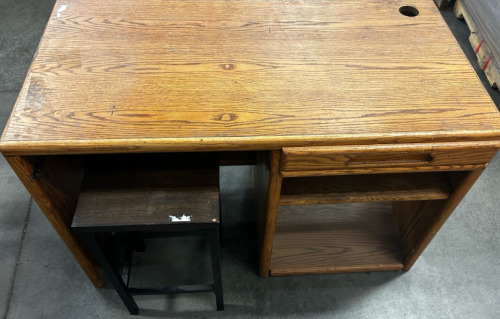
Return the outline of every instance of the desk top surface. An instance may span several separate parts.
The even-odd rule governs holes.
[[[429,142],[433,141],[500,140],[500,117],[496,108],[480,83],[432,0],[414,0],[410,2],[420,11],[416,17],[408,17],[399,12],[406,1],[395,0],[275,1],[243,0],[239,1],[99,0],[57,1],[2,138],[1,148],[4,155],[201,150],[276,149],[282,146]]]

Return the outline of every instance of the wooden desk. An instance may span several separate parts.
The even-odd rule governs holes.
[[[76,0],[57,1],[1,141],[1,151],[93,283],[98,286],[101,282],[99,269],[86,248],[69,227],[83,174],[85,156],[104,153],[143,153],[193,151],[272,151],[260,153],[260,164],[256,169],[256,184],[260,195],[259,214],[261,256],[260,275],[276,274],[389,269],[409,269],[500,146],[500,117],[437,10],[432,0],[413,0],[419,15],[411,17],[399,13],[405,1],[353,0],[319,1],[261,1]],[[375,214],[384,221],[392,211],[398,231],[389,234],[401,247],[387,259],[356,265],[328,265],[336,251],[310,258],[328,262],[308,268],[293,256],[301,247],[289,252],[286,234],[304,233],[295,226],[302,213],[300,204],[344,203],[341,210],[368,211],[364,206],[344,206],[353,201],[376,202]],[[301,192],[293,186],[293,178],[306,178],[307,184],[317,184],[316,175],[362,177],[334,182],[359,185],[349,193],[344,190]],[[427,180],[417,172],[432,172],[430,188],[419,182],[420,191],[405,187],[406,196],[379,182],[388,173],[414,173],[410,175],[391,175],[395,185],[409,185],[403,181]],[[368,195],[363,187],[363,180],[370,180],[379,195]],[[293,212],[276,214],[288,206]],[[315,213],[319,221],[328,216]],[[440,187],[443,178],[450,187]],[[310,229],[321,232],[315,223]]]

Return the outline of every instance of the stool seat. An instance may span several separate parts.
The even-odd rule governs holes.
[[[181,170],[137,171],[93,172],[86,174],[79,197],[72,226],[76,230],[80,232],[90,231],[94,232],[111,230],[116,231],[167,230],[173,227],[179,228],[183,224],[199,224],[205,227],[209,224],[219,224],[219,175],[218,168],[212,169]]]
[[[189,169],[186,162],[181,162],[181,165],[169,165],[178,169],[159,169],[155,166],[142,166],[148,169],[138,170],[133,165],[113,170],[87,170],[84,178],[72,223],[72,229],[82,234],[84,239],[127,308],[131,314],[138,314],[139,309],[132,295],[207,292],[214,292],[216,298],[217,310],[224,310],[223,297],[219,237],[220,233],[219,166],[208,167],[197,165]],[[124,233],[142,237],[149,233],[164,236],[169,232],[179,234],[178,231],[196,232],[205,234],[209,241],[212,266],[213,284],[147,287],[129,287],[130,268],[125,282],[103,247],[99,233]],[[127,249],[126,255],[131,259],[132,249]]]

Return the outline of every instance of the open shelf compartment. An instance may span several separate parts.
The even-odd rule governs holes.
[[[445,172],[420,172],[417,173],[345,175],[335,176],[307,177],[284,178],[279,205],[293,205],[362,202],[377,201],[435,200],[447,199],[453,190]]]
[[[283,206],[279,207],[271,264],[271,275],[283,275],[388,270],[403,270],[405,254],[392,211],[392,205],[388,202],[374,202],[372,203],[358,203],[327,205],[311,205]]]

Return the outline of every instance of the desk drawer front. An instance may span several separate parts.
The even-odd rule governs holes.
[[[303,147],[283,148],[281,162],[281,173],[285,176],[292,176],[311,175],[307,173],[302,174],[298,172],[316,171],[320,175],[326,175],[329,170],[331,174],[356,173],[375,173],[389,171],[419,171],[447,169],[472,169],[486,166],[498,149],[498,142],[475,143],[466,143],[425,144],[401,145],[342,146],[336,147]]]

